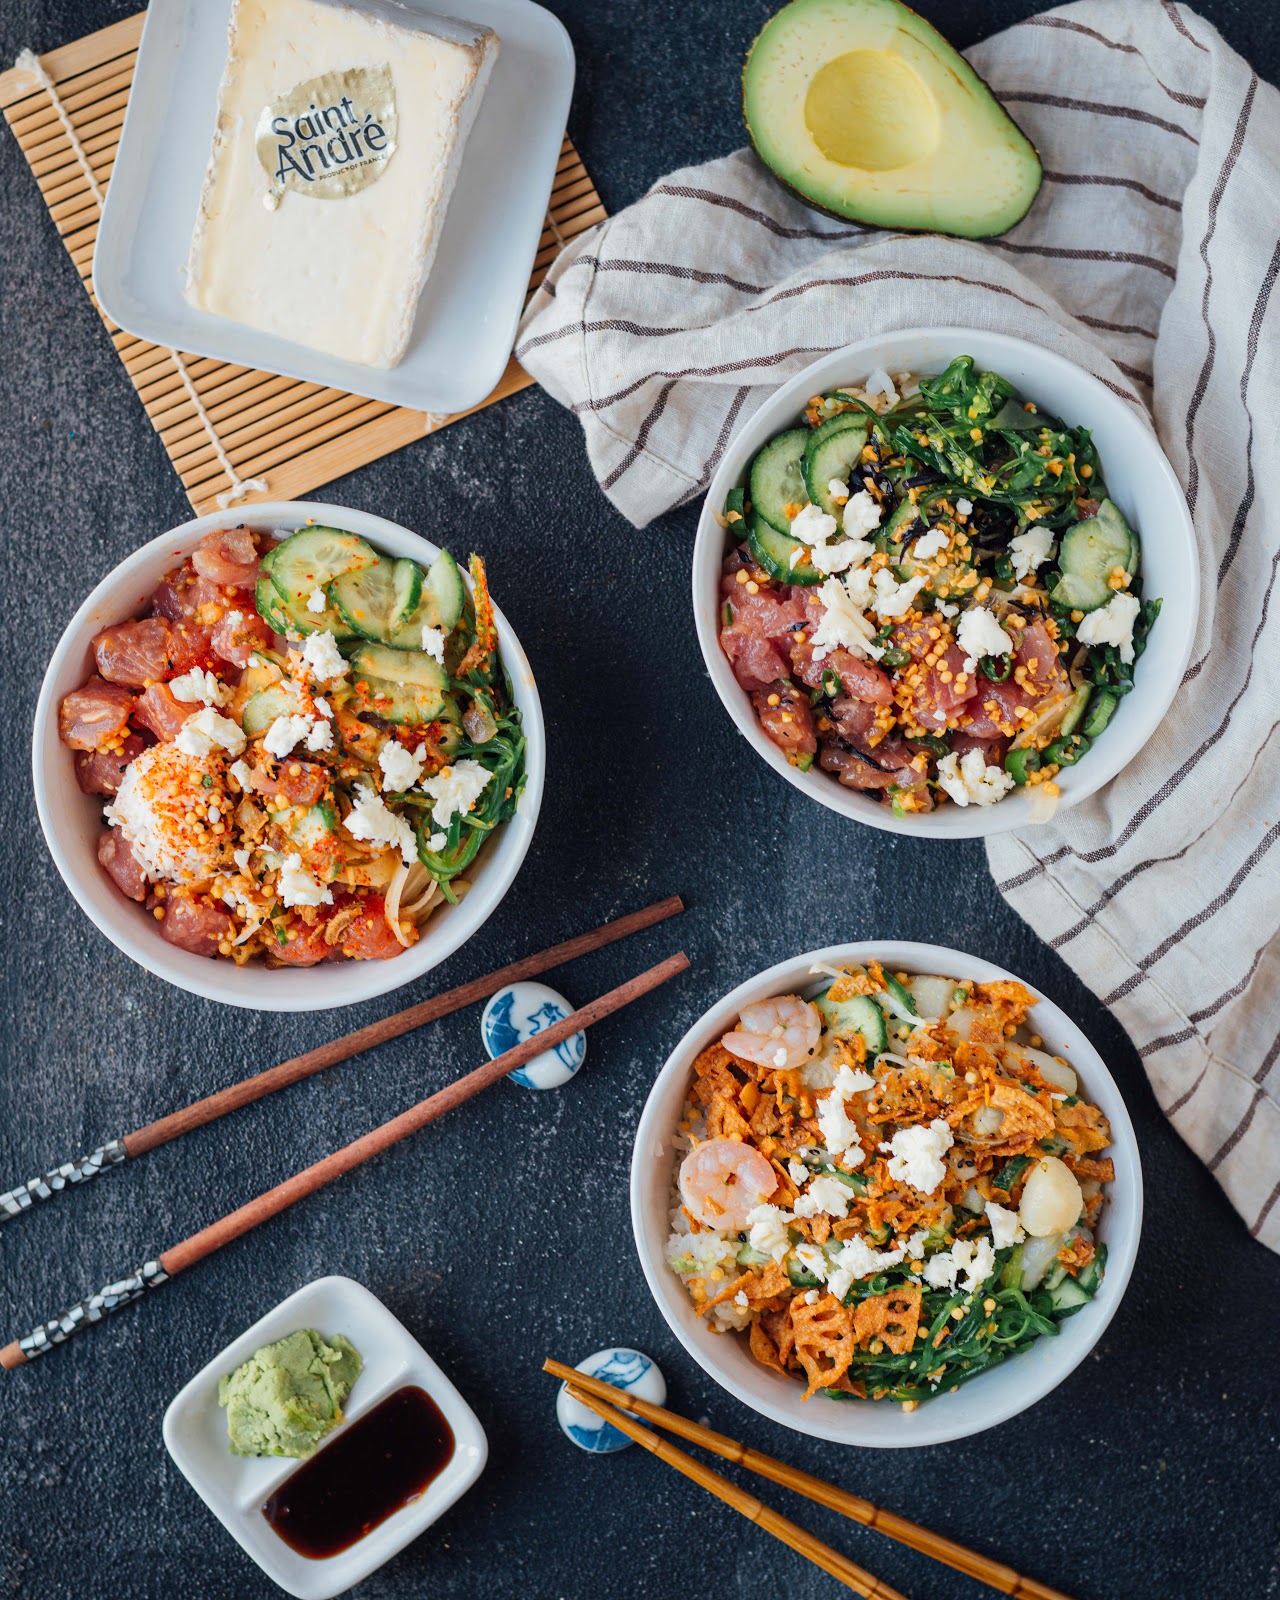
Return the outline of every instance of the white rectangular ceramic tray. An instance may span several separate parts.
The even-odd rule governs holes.
[[[480,1423],[459,1392],[408,1331],[372,1293],[354,1280],[332,1275],[306,1285],[247,1330],[191,1379],[169,1406],[162,1425],[165,1442],[176,1464],[228,1531],[272,1580],[299,1600],[329,1600],[369,1575],[435,1522],[478,1479],[487,1459],[487,1440]],[[348,1426],[404,1385],[421,1386],[434,1400],[454,1433],[455,1452],[419,1498],[397,1511],[352,1546],[329,1559],[313,1560],[296,1553],[275,1533],[262,1514],[261,1505],[301,1464],[293,1459],[236,1457],[228,1446],[226,1413],[217,1403],[218,1379],[238,1367],[262,1346],[303,1328],[347,1336],[363,1357],[364,1367],[350,1395],[346,1416]]]
[[[214,132],[218,89],[226,57],[231,0],[150,0],[124,125],[97,237],[93,268],[94,290],[103,311],[125,331],[159,345],[429,412],[447,415],[477,405],[496,386],[509,357],[545,218],[563,138],[574,77],[573,49],[560,21],[531,0],[458,0],[458,16],[496,31],[500,49],[463,157],[436,259],[425,287],[408,349],[399,366],[386,370],[350,363],[195,309],[183,299],[186,260]],[[427,15],[448,11],[450,1],[401,0],[408,10]]]

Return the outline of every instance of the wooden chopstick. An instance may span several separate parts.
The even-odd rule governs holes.
[[[169,1279],[483,1091],[528,1060],[635,1001],[690,967],[682,950],[454,1082],[388,1122],[309,1167],[148,1262],[138,1270],[0,1349],[0,1367],[10,1370],[24,1364]]]
[[[567,1393],[670,1466],[723,1501],[867,1600],[905,1600],[902,1594],[741,1489],[726,1478],[631,1419],[625,1413],[569,1381]]]
[[[887,1536],[1019,1600],[1071,1600],[1066,1595],[947,1538],[699,1424],[548,1357],[543,1370],[604,1401],[633,1412],[660,1427]]]
[[[147,1152],[290,1085],[496,993],[507,984],[524,981],[658,923],[685,910],[680,897],[672,896],[530,956],[354,1031],[254,1075],[101,1146],[90,1155],[45,1171],[38,1177],[0,1195],[0,1223],[21,1214],[38,1201],[48,1199],[118,1164]]]

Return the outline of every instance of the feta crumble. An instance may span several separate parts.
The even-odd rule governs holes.
[[[494,775],[476,760],[468,758],[457,762],[424,781],[420,787],[435,800],[431,812],[432,820],[446,828],[454,815],[468,813]]]
[[[969,607],[964,611],[957,629],[957,642],[967,655],[962,667],[968,673],[975,671],[979,659],[988,656],[999,656],[1014,653],[1014,642],[988,607]]]
[[[913,552],[914,557],[921,560],[932,559],[948,547],[951,538],[944,528],[938,527],[929,531],[916,541]]]
[[[863,538],[881,525],[881,508],[874,496],[864,489],[853,495],[845,505],[842,523],[844,532],[852,538]]]
[[[927,575],[921,575],[910,580],[899,583],[888,568],[883,568],[874,574],[872,581],[873,596],[869,607],[885,620],[896,620],[905,616],[910,610],[917,596],[927,581]]]
[[[821,661],[835,648],[842,648],[857,656],[878,660],[884,650],[872,644],[876,631],[852,597],[849,589],[839,578],[831,577],[820,586],[816,596],[823,607],[823,617],[811,635],[814,661]]]
[[[993,1245],[997,1249],[1002,1249],[1020,1242],[1025,1239],[1025,1232],[1020,1224],[1017,1212],[1002,1206],[993,1201],[987,1201],[985,1211],[991,1227]]]
[[[1049,527],[1034,525],[1010,540],[1008,550],[1014,575],[1019,580],[1025,580],[1050,556],[1053,546],[1053,532]]]
[[[790,1220],[790,1214],[775,1206],[766,1203],[753,1208],[747,1215],[746,1219],[749,1229],[748,1242],[751,1248],[780,1262],[790,1248],[790,1238],[787,1225]]]
[[[789,531],[793,537],[807,544],[824,543],[839,530],[836,518],[822,511],[819,506],[811,503],[805,505],[790,522]]]
[[[842,1301],[854,1282],[874,1275],[878,1272],[900,1263],[904,1258],[905,1250],[898,1248],[883,1252],[876,1251],[863,1237],[854,1236],[832,1255],[832,1264],[827,1283],[829,1291]]]
[[[971,502],[966,498],[961,497],[956,500],[955,505],[956,511],[958,515],[967,517],[972,514],[973,506]]]
[[[307,871],[303,866],[300,853],[294,852],[285,856],[279,870],[279,889],[282,901],[286,907],[303,906],[315,906],[332,903],[332,893]]]
[[[274,719],[263,739],[264,748],[273,756],[282,759],[288,755],[301,743],[310,751],[322,751],[332,747],[333,736],[331,724],[322,717],[314,717],[305,713],[290,713]]]
[[[444,663],[445,641],[445,634],[440,628],[429,625],[424,625],[421,632],[421,649],[443,666]]]
[[[810,1175],[809,1168],[801,1161],[791,1158],[787,1164],[787,1170],[792,1182],[801,1187],[808,1182]]]
[[[1133,595],[1118,591],[1104,606],[1088,613],[1077,627],[1076,637],[1079,642],[1088,645],[1113,645],[1118,647],[1121,661],[1128,665],[1134,661],[1133,628],[1140,612],[1140,603]]]
[[[327,601],[325,593],[321,588],[317,587],[310,594],[307,601],[307,610],[315,615],[321,613],[326,609]]]
[[[834,1158],[851,1167],[861,1165],[865,1158],[857,1126],[847,1113],[841,1095],[834,1090],[817,1100],[815,1109],[819,1127],[825,1147]]]
[[[793,1258],[805,1272],[825,1283],[828,1277],[829,1267],[827,1258],[821,1249],[810,1243],[797,1245],[793,1252]]]
[[[881,398],[884,402],[884,406],[877,409],[887,409],[897,403],[900,397],[897,389],[886,371],[882,368],[877,368],[866,380],[863,386],[864,393],[870,402]]]
[[[936,1118],[926,1125],[922,1124],[898,1130],[889,1142],[880,1144],[879,1149],[891,1156],[888,1165],[889,1174],[895,1181],[904,1183],[924,1194],[932,1194],[943,1182],[947,1169],[943,1158],[954,1142],[951,1131],[944,1119]]]
[[[334,635],[326,629],[308,636],[302,646],[301,657],[317,681],[326,682],[343,677],[347,673],[348,665],[338,648]]]
[[[427,842],[429,850],[437,853],[445,848],[447,841],[447,834],[437,832],[430,835]]]
[[[253,774],[248,765],[241,760],[236,760],[229,768],[230,775],[239,784],[240,788],[246,792],[251,792],[253,785]]]
[[[961,807],[973,804],[984,806],[996,803],[1016,784],[1013,776],[1002,768],[987,764],[982,750],[975,748],[967,751],[961,756],[953,751],[937,762],[937,780],[945,792]]]
[[[356,784],[356,801],[342,824],[353,838],[370,843],[398,847],[406,864],[412,865],[418,859],[414,832],[408,821],[390,811],[375,792],[365,784]]]
[[[234,721],[222,716],[212,707],[206,706],[184,723],[174,742],[177,748],[187,755],[197,758],[205,758],[220,748],[233,756],[239,756],[246,746],[246,738],[242,730]]]
[[[420,750],[410,750],[395,739],[389,739],[379,753],[378,762],[382,775],[382,787],[384,791],[405,791],[410,789],[419,781],[425,762],[425,754]]]
[[[850,1187],[839,1179],[829,1175],[821,1175],[813,1178],[794,1203],[794,1214],[799,1217],[810,1217],[820,1213],[839,1218],[847,1216],[851,1195]]]
[[[220,682],[212,672],[194,667],[185,673],[170,680],[169,687],[175,698],[184,703],[200,702],[206,705],[224,706],[231,697],[231,690]]]
[[[827,486],[828,494],[833,500],[844,503],[851,497],[848,483],[838,479],[834,478],[829,481]]]
[[[927,1261],[924,1267],[924,1278],[933,1288],[954,1288],[963,1274],[962,1288],[968,1293],[975,1293],[994,1272],[995,1260],[991,1241],[983,1237],[976,1240],[958,1239],[948,1251],[937,1253]]]
[[[874,552],[874,544],[860,538],[847,538],[833,543],[816,544],[809,549],[810,560],[815,569],[828,576],[849,570],[868,560]]]

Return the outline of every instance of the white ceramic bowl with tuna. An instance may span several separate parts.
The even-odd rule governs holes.
[[[730,540],[719,520],[729,490],[743,485],[756,451],[783,429],[796,426],[811,395],[862,383],[877,370],[926,376],[941,372],[956,356],[971,354],[981,370],[993,370],[1013,383],[1019,395],[1071,424],[1090,428],[1101,457],[1108,491],[1141,540],[1143,593],[1164,603],[1136,669],[1134,686],[1085,759],[1060,772],[1058,813],[1093,794],[1129,765],[1150,738],[1177,694],[1193,643],[1199,607],[1199,564],[1194,532],[1182,489],[1151,428],[1134,407],[1091,374],[1055,352],[1014,336],[972,329],[939,327],[901,330],[858,341],[819,359],[775,392],[736,431],[711,482],[698,525],[691,583],[696,627],[705,663],[718,696],[747,743],[775,772],[812,799],[846,817],[894,832],[939,838],[983,837],[1044,820],[1027,790],[1015,790],[994,805],[942,805],[930,813],[897,816],[872,793],[848,789],[816,764],[806,773],[793,766],[761,728],[748,693],[740,687],[719,641],[722,565]]]
[[[398,957],[269,970],[258,960],[239,967],[232,960],[204,958],[166,943],[149,911],[124,896],[99,864],[96,851],[103,825],[101,796],[80,792],[71,752],[59,738],[58,711],[61,699],[93,673],[92,639],[103,627],[137,617],[162,578],[185,559],[211,530],[243,524],[255,530],[295,531],[310,520],[360,535],[380,552],[429,565],[440,548],[400,525],[367,512],[314,502],[272,502],[199,517],[155,538],[128,557],[94,588],[65,629],[46,671],[36,710],[33,734],[33,784],[39,818],[54,862],[81,909],[115,946],[156,977],[206,998],[255,1010],[284,1012],[320,1010],[356,1004],[408,984],[435,968],[469,939],[498,907],[515,878],[531,842],[540,807],[545,771],[545,732],[538,694],[529,660],[501,610],[495,607],[499,646],[526,737],[526,787],[515,815],[488,843],[467,875],[473,887],[458,904],[439,908],[424,924],[420,940]]]
[[[1029,1017],[1047,1052],[1062,1056],[1078,1074],[1082,1094],[1101,1109],[1111,1125],[1112,1145],[1105,1151],[1116,1167],[1095,1234],[1107,1247],[1106,1270],[1094,1298],[1050,1335],[955,1390],[933,1396],[911,1413],[894,1401],[834,1401],[820,1394],[803,1401],[803,1384],[759,1365],[740,1334],[712,1332],[698,1316],[684,1284],[666,1261],[677,1153],[676,1139],[697,1055],[731,1029],[745,1006],[777,995],[813,993],[815,965],[841,966],[879,960],[886,969],[991,982],[1016,976],[974,955],[930,944],[888,941],[870,941],[828,947],[781,962],[740,985],[706,1012],[677,1044],[655,1080],[640,1119],[633,1149],[630,1190],[633,1232],[646,1280],[664,1318],[686,1351],[727,1392],[752,1409],[800,1433],[845,1445],[882,1448],[930,1446],[969,1436],[1008,1421],[1040,1401],[1074,1372],[1098,1343],[1117,1310],[1131,1275],[1141,1231],[1143,1192],[1138,1146],[1121,1091],[1089,1040],[1058,1006],[1041,997]],[[1089,1415],[1089,1393],[1078,1379],[1074,1416]]]

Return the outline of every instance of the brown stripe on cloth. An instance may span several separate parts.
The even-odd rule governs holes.
[[[1110,104],[1026,90],[1000,88],[995,92],[1002,102],[1022,103],[1076,111],[1140,122],[1179,136],[1197,145],[1198,140],[1179,125],[1133,106]]]
[[[1089,173],[1064,173],[1044,169],[1043,180],[1066,186],[1098,186],[1121,187],[1137,193],[1153,203],[1177,212],[1181,210],[1181,201],[1159,194],[1135,178]]]
[[[1108,38],[1094,29],[1083,24],[1063,17],[1041,16],[1027,19],[1023,25],[1069,30],[1092,39],[1109,48],[1137,56],[1145,60],[1143,53],[1137,46]],[[1200,95],[1191,95],[1171,88],[1153,75],[1153,79],[1161,90],[1177,103],[1203,110],[1207,99]]]

